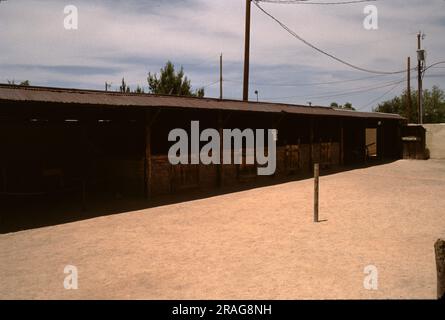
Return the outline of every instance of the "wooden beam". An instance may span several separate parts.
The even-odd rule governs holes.
[[[319,222],[319,164],[317,163],[315,164],[314,165],[314,222],[317,223]]]
[[[344,165],[344,129],[344,121],[342,118],[340,121],[340,165]]]
[[[309,163],[310,167],[310,170],[313,170],[314,161],[313,156],[313,152],[314,134],[315,129],[314,126],[314,120],[311,116],[310,123],[310,159]]]
[[[223,157],[223,153],[224,149],[223,144],[223,134],[224,120],[222,111],[218,111],[218,115],[217,120],[218,124],[218,128],[220,139],[220,163],[217,167],[217,176],[218,182],[217,180],[218,187],[222,188],[224,185],[224,176]]]
[[[383,120],[380,127],[381,133],[381,160],[384,160],[386,155],[385,154],[385,132]]]
[[[154,123],[153,116],[150,111],[146,111],[145,114],[144,139],[145,143],[144,154],[144,195],[147,200],[151,200],[152,194],[152,159],[151,138],[152,124]]]
[[[88,142],[87,135],[88,137],[86,119],[87,118],[83,117],[80,119],[81,133],[82,148],[81,173],[81,205],[82,211],[87,211],[87,191],[88,177],[88,173],[87,162],[89,161],[88,156]]]

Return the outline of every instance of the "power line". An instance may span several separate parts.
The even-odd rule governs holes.
[[[404,82],[407,79],[404,79],[393,82],[386,83],[384,85],[374,86],[358,87],[351,91],[348,91],[336,93],[337,92],[326,93],[322,95],[309,96],[305,95],[295,96],[281,97],[277,97],[265,98],[263,99],[272,100],[286,99],[295,98],[300,98],[304,97],[306,99],[323,98],[327,98],[341,96],[366,92],[383,88]]]
[[[219,80],[212,82],[207,84],[207,85],[202,86],[201,88],[206,88],[214,85],[220,82],[220,80]]]
[[[382,95],[377,98],[374,99],[366,104],[362,107],[357,110],[361,110],[367,107],[373,103],[379,100],[390,93],[391,92],[395,89],[400,86],[401,83],[400,83],[398,84],[397,84],[389,90]],[[437,76],[445,76],[444,74],[441,74],[437,75],[428,75],[424,77],[431,78]],[[445,63],[445,60],[444,62],[441,63]]]
[[[362,110],[366,108],[370,105],[386,96],[387,95],[398,87],[399,87],[402,82],[396,84],[382,95],[372,100],[366,104],[362,107],[357,109],[358,110]]]
[[[314,2],[306,0],[293,0],[295,1],[287,0],[278,1],[268,0],[256,0],[259,2],[263,2],[277,4],[301,4],[322,5],[338,5],[351,4],[355,4],[367,2],[375,2],[379,0],[361,0],[349,1],[329,2]]]
[[[353,82],[365,80],[372,79],[384,76],[389,76],[386,74],[378,74],[380,75],[376,75],[358,78],[353,79],[337,80],[323,82],[301,83],[269,83],[249,82],[249,84],[259,86],[283,87],[293,87],[306,86],[327,85],[331,84],[344,83]],[[242,81],[240,80],[229,79],[225,79],[225,81],[230,82],[242,83]]]
[[[438,62],[437,62],[433,64],[432,64],[429,66],[425,68],[424,67],[423,73],[429,69],[435,67],[440,64],[445,64],[445,61],[440,61]]]
[[[305,40],[279,20],[271,14],[262,8],[259,4],[259,0],[254,0],[253,2],[258,8],[261,11],[272,19],[277,23],[285,30],[297,39],[313,49],[345,65],[357,70],[370,73],[377,74],[396,74],[405,73],[407,70],[393,71],[395,72],[378,71],[364,68],[356,66],[329,53],[319,48]],[[415,68],[411,69],[415,71]]]
[[[390,83],[383,85],[370,87],[361,89],[355,90],[349,92],[345,92],[336,94],[329,95],[311,96],[307,98],[327,98],[341,96],[366,92],[383,88],[385,88],[392,85],[399,84],[405,81],[405,79],[399,81]]]

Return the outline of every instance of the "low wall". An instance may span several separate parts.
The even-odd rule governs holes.
[[[430,158],[435,159],[445,159],[445,122],[440,124],[424,124],[423,126],[426,130],[426,147],[429,151]]]

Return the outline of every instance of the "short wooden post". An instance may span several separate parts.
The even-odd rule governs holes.
[[[438,299],[445,299],[445,240],[441,239],[438,239],[435,244],[434,246],[435,250],[436,266],[437,272],[437,295]]]
[[[315,164],[314,165],[314,222],[317,223],[319,222],[319,164],[317,163]]]

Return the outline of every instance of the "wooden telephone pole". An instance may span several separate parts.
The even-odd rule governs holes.
[[[223,97],[223,56],[221,52],[220,59],[220,98],[222,101]]]
[[[418,99],[418,122],[419,124],[423,124],[423,99],[422,94],[423,96],[422,79],[422,69],[423,55],[423,51],[421,48],[421,40],[423,35],[420,31],[417,35],[418,48],[417,52],[418,56]]]
[[[251,0],[246,0],[246,11],[245,34],[245,42],[244,65],[244,70],[243,93],[243,101],[248,101],[249,97],[249,69],[250,47],[250,33],[251,11]]]
[[[412,108],[411,93],[411,89],[410,76],[411,66],[410,57],[408,57],[407,60],[407,117],[408,123],[410,123],[412,118],[411,115]]]

